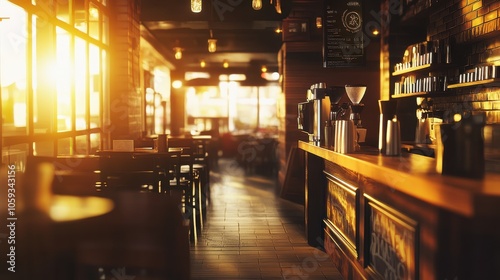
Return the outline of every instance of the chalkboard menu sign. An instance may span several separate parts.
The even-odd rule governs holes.
[[[372,201],[368,201],[369,218],[368,231],[366,235],[369,241],[368,244],[368,266],[370,270],[384,279],[403,280],[412,280],[417,279],[416,249],[417,237],[416,233],[417,229],[417,223],[409,218],[399,213],[393,209],[389,208],[378,202]]]
[[[363,38],[362,1],[336,0],[326,0],[325,3],[323,22],[323,66],[327,68],[357,66],[363,66],[365,63],[365,56]]]

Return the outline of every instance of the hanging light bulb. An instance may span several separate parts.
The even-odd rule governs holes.
[[[252,0],[252,8],[255,10],[260,10],[262,7],[262,0]]]
[[[216,51],[216,47],[217,39],[216,39],[210,38],[212,39],[208,39],[208,51],[212,53]]]
[[[210,31],[210,38],[208,40],[208,51],[212,53],[216,51],[217,43],[217,39],[214,39],[213,37],[213,33],[211,29]]]
[[[191,0],[191,11],[194,13],[200,13],[202,10],[202,0]]]
[[[183,49],[179,47],[175,47],[174,50],[174,55],[175,59],[180,60],[182,57],[182,51]]]

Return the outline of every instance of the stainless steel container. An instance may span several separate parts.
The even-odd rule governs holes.
[[[395,117],[391,120],[387,121],[386,144],[386,150],[385,154],[389,156],[399,156],[401,153],[401,139],[400,124],[399,120]]]
[[[354,123],[352,120],[337,120],[335,123],[335,142],[334,151],[340,153],[346,154],[347,153],[351,153],[355,151],[355,140],[357,136]]]

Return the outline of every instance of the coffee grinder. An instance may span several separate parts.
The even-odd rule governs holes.
[[[326,93],[329,98],[330,102],[330,109],[329,120],[331,123],[335,121],[341,117],[342,109],[342,107],[338,104],[341,99],[344,93],[344,87],[340,86],[332,86],[328,88],[327,93]]]
[[[357,150],[359,150],[359,143],[365,142],[366,134],[366,129],[362,127],[361,117],[361,113],[364,107],[364,104],[360,103],[362,98],[363,98],[366,90],[366,85],[345,85],[345,90],[352,104],[350,106],[351,111],[349,119],[353,121],[356,128],[357,133],[357,137],[355,145]]]

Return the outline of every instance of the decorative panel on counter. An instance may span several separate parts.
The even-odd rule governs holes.
[[[417,252],[418,244],[418,226],[417,222],[394,209],[393,209],[365,194],[366,202],[366,236],[365,241],[366,247],[368,272],[377,276],[381,279],[399,279],[403,280],[418,279],[418,256]]]
[[[355,258],[357,258],[359,253],[357,244],[359,239],[358,239],[357,234],[359,230],[358,225],[359,218],[357,215],[359,207],[359,193],[358,188],[348,184],[325,172],[327,178],[326,211],[327,218],[325,222],[326,225],[337,237]]]

